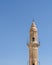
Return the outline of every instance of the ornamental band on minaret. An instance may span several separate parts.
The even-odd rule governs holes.
[[[37,28],[33,20],[30,30],[30,40],[28,44],[29,52],[29,65],[38,65],[38,49],[39,45],[38,38],[38,33]]]

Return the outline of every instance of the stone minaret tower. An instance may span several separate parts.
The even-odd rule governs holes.
[[[38,65],[38,49],[39,45],[38,40],[38,33],[37,28],[34,22],[33,21],[30,29],[30,41],[28,45],[29,51],[29,65]]]

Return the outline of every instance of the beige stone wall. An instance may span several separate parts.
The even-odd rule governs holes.
[[[29,65],[32,65],[34,63],[36,65],[38,65],[38,48],[30,48],[29,51]]]

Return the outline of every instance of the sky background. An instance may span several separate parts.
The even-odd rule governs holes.
[[[28,59],[28,49],[27,44],[29,41],[29,32],[32,22],[33,18],[34,19],[38,29],[38,35],[40,43],[39,52],[39,57],[40,65],[52,65],[52,0],[0,0],[0,65],[28,65],[29,60]]]

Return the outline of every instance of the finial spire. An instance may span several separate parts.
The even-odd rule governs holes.
[[[33,18],[32,23],[32,27],[36,27],[35,20]]]
[[[36,25],[34,21],[34,20],[33,18],[32,23],[30,30],[38,31],[37,30],[37,29]]]

